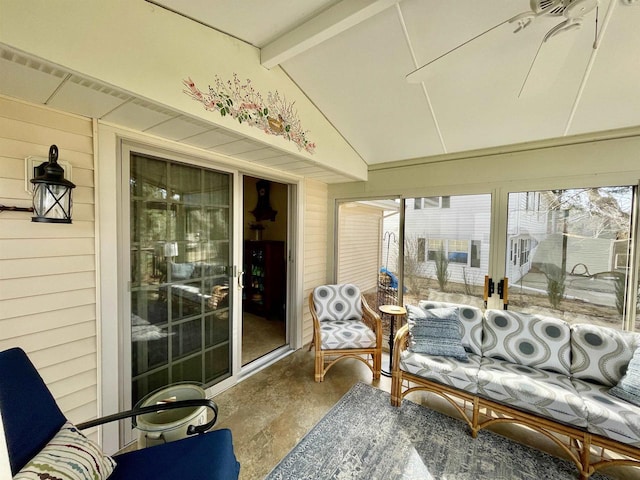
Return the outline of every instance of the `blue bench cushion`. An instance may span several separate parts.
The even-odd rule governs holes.
[[[478,394],[486,398],[549,418],[564,423],[580,427],[587,427],[587,412],[585,404],[568,376],[523,365],[518,365],[510,362],[487,357],[483,357],[478,375]]]
[[[155,480],[159,478],[168,478],[184,480],[234,480],[238,478],[240,466],[237,461],[233,450],[231,432],[227,429],[220,429],[168,443],[121,454],[113,457],[116,462],[116,468],[108,480]]]

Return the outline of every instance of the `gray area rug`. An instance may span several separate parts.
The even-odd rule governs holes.
[[[359,382],[344,396],[267,476],[267,480],[321,480],[328,479],[351,480],[390,480],[394,479],[413,480],[475,480],[480,479],[503,480],[561,480],[578,478],[577,468],[574,464],[512,441],[492,432],[482,430],[474,441],[465,423],[404,399],[401,409],[391,406],[388,393]],[[603,480],[609,478],[595,473],[590,479]]]

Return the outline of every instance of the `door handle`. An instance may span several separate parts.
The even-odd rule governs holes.
[[[244,271],[240,271],[238,275],[238,286],[240,289],[244,289],[243,279]]]

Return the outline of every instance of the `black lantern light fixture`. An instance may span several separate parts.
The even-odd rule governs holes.
[[[34,178],[30,180],[33,185],[33,210],[35,214],[31,222],[60,223],[72,223],[71,215],[72,203],[72,190],[76,185],[64,178],[64,169],[57,163],[58,157],[58,147],[52,144],[49,150],[49,161],[43,163],[34,169]]]

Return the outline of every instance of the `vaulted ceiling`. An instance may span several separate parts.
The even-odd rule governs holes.
[[[636,0],[566,0],[558,3],[571,6],[573,18],[586,10],[581,28],[574,27],[541,43],[547,31],[568,19],[561,14],[540,16],[516,34],[517,22],[505,22],[518,14],[532,10],[528,0],[454,0],[445,2],[438,0],[307,0],[303,2],[248,0],[156,0],[152,2],[261,48],[263,65],[280,64],[368,164],[443,154],[640,125],[640,3]],[[467,41],[465,45],[423,69],[416,84],[407,82],[406,75]],[[548,5],[554,0],[535,1],[531,4]],[[598,46],[593,48],[596,32],[596,14]]]
[[[462,0],[309,0],[292,2],[288,0],[146,0],[151,8],[168,10],[260,48],[260,60],[265,69],[280,66],[368,165],[629,127],[640,126],[640,0]],[[266,166],[290,171],[331,183],[349,178],[292,154],[118,90],[108,85],[0,46],[0,93],[96,118]],[[508,20],[537,6],[557,3],[566,8],[567,15],[538,15],[522,30],[514,34],[520,23]],[[572,28],[543,42],[545,34],[568,18]],[[583,19],[581,28],[574,28],[576,20]]]

